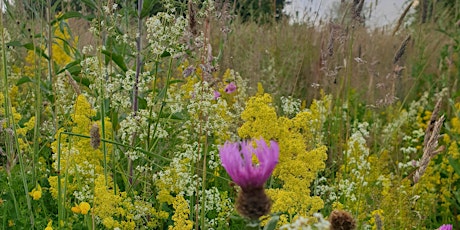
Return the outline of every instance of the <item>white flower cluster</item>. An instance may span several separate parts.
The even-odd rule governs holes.
[[[73,194],[76,199],[76,200],[81,201],[89,201],[93,200],[94,197],[93,192],[92,186],[87,185],[89,184],[85,184],[81,186],[80,187],[79,189],[74,191]]]
[[[153,175],[153,183],[161,181],[164,184],[168,186],[170,191],[177,192],[177,195],[183,195],[189,197],[195,195],[196,188],[202,186],[202,179],[196,175],[192,175],[190,172],[190,167],[191,169],[193,163],[189,161],[182,161],[178,158],[173,158],[169,168],[158,172],[158,173]]]
[[[404,155],[404,159],[407,163],[399,162],[398,163],[398,168],[401,169],[407,169],[411,170],[418,165],[418,162],[413,159],[416,155],[419,150],[415,147],[414,146],[420,143],[420,140],[423,140],[425,133],[420,127],[419,129],[413,130],[410,135],[407,135],[403,136],[402,141],[403,139],[403,145],[400,149],[400,150]]]
[[[73,155],[77,155],[79,154],[79,150],[75,148],[71,147],[72,148],[62,148],[60,154],[57,153],[57,150],[53,155],[52,153],[53,164],[54,165],[52,165],[55,170],[60,171],[64,169],[61,167],[66,167],[61,164],[60,167],[62,168],[58,168],[58,157],[64,160],[71,159],[75,156]],[[65,169],[71,174],[75,172],[73,167],[69,167],[69,165],[65,165],[69,168]],[[67,162],[66,162],[67,164],[69,163]]]
[[[147,32],[147,39],[150,46],[150,51],[155,58],[159,58],[164,52],[168,52],[173,57],[181,56],[184,50],[184,44],[180,41],[183,36],[187,25],[186,19],[182,16],[176,17],[173,11],[174,7],[170,7],[168,11],[164,12],[160,12],[156,15],[151,17],[146,20]]]
[[[3,28],[3,38],[0,35],[0,44],[5,43],[7,43],[11,41],[11,36],[6,28]],[[6,61],[10,63],[14,63],[15,59],[14,58],[12,54],[11,56],[11,50],[15,49],[14,48],[13,46],[9,47],[6,47],[5,53],[6,55]],[[9,65],[8,64],[7,69],[9,69],[12,67]],[[1,52],[2,48],[0,45],[0,50]],[[3,40],[3,43],[2,41]]]
[[[286,224],[280,227],[280,230],[329,230],[331,225],[328,220],[324,219],[321,213],[314,213],[313,216],[317,220],[312,222],[311,218],[301,217],[297,218],[297,219],[294,223]]]
[[[185,122],[185,126],[189,130],[193,130],[196,134],[200,134],[210,136],[218,132],[227,132],[229,128],[227,127],[230,125],[227,121],[223,119],[220,113],[224,113],[228,116],[232,116],[230,112],[227,108],[228,108],[227,104],[225,100],[215,100],[214,95],[214,91],[207,82],[204,81],[194,84],[193,90],[190,94],[191,98],[189,103],[186,108],[187,108],[187,113],[190,114],[190,119]]]
[[[314,100],[314,103],[316,103],[316,107],[319,112],[319,117],[321,124],[325,123],[328,117],[331,112],[331,108],[329,106],[332,102],[332,95],[328,94],[330,95],[327,95],[323,96],[322,100]]]
[[[110,6],[104,6],[102,7],[104,12],[108,15],[108,14],[112,14],[118,7],[118,5],[119,4],[115,3]]]
[[[155,112],[146,110],[147,109],[142,109],[137,112],[136,115],[132,114],[120,122],[120,127],[119,131],[121,139],[124,143],[131,143],[132,134],[136,134],[138,138],[144,141],[149,141],[148,138],[152,139],[155,138],[165,138],[169,135],[167,131],[163,129],[161,122],[158,123],[152,122],[157,120],[157,115]]]
[[[294,98],[291,96],[286,97],[282,96],[281,97],[281,106],[283,113],[289,116],[290,117],[295,115],[300,112],[301,101],[300,99]]]
[[[356,183],[355,182],[348,179],[342,179],[344,180],[340,180],[338,184],[336,189],[337,191],[336,199],[338,199],[343,196],[348,198],[349,200],[353,202],[357,200],[355,193],[356,185]],[[330,200],[333,200],[333,196],[330,196]]]
[[[384,128],[382,132],[384,137],[389,138],[391,137],[393,133],[398,132],[400,131],[402,126],[406,124],[416,123],[417,114],[418,114],[420,110],[424,110],[428,104],[428,92],[425,92],[421,98],[417,101],[414,101],[410,104],[408,112],[404,110],[400,112],[400,114],[395,118],[397,119],[393,119],[393,122],[387,124]]]
[[[368,183],[365,176],[371,169],[370,163],[368,161],[369,153],[369,149],[366,143],[366,139],[369,135],[368,127],[368,123],[364,122],[365,123],[359,123],[350,138],[347,142],[348,149],[346,150],[344,154],[346,158],[347,162],[346,161],[347,169],[343,173],[343,177],[336,186],[335,191],[337,192],[331,192],[326,200],[331,201],[338,199],[343,196],[353,202],[357,200],[356,194],[356,190],[359,190],[360,188],[368,186]]]
[[[189,159],[189,160],[194,162],[198,160],[201,160],[202,156],[203,155],[197,151],[203,151],[203,144],[197,144],[199,143],[195,141],[191,143],[183,143],[180,147],[179,151],[175,154],[175,157],[179,159]]]
[[[139,151],[133,150],[127,150],[129,151],[125,151],[124,153],[128,159],[129,158],[132,161],[134,161],[138,159],[141,159],[145,158],[145,154]]]
[[[53,83],[53,87],[55,94],[55,104],[56,104],[60,105],[56,107],[56,111],[58,119],[62,119],[63,120],[67,118],[60,118],[63,116],[65,117],[71,113],[75,103],[76,95],[74,91],[68,82],[67,77],[64,73],[60,73],[62,74],[58,74],[55,78],[55,80]]]
[[[203,197],[200,189],[198,196],[205,198],[205,204],[204,209],[206,213],[212,213],[213,218],[209,219],[206,215],[205,220],[207,229],[219,229],[223,223],[228,223],[227,219],[231,214],[231,212],[225,212],[225,215],[218,215],[222,214],[222,210],[232,210],[234,205],[228,198],[228,202],[223,202],[221,195],[218,188],[212,186],[212,188],[205,190],[205,194]],[[202,206],[201,202],[195,205],[195,209],[201,210]],[[227,205],[224,207],[221,205]]]
[[[337,194],[336,190],[337,189],[333,186],[328,185],[328,182],[326,177],[322,176],[314,181],[313,190],[314,195],[322,197],[326,201],[324,202],[333,204],[332,203],[340,198]]]

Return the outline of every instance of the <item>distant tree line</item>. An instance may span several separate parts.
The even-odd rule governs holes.
[[[233,12],[234,13],[240,16],[243,21],[267,22],[273,20],[277,20],[283,17],[283,9],[286,3],[286,0],[216,0],[216,3],[220,3],[224,2],[228,4]],[[107,1],[95,0],[67,1],[59,0],[38,0],[34,1],[17,1],[16,7],[20,7],[26,11],[28,15],[32,15],[46,17],[47,8],[51,8],[52,12],[61,12],[76,11],[84,13],[95,13],[96,8],[108,3]],[[114,0],[110,3],[116,3],[121,9],[134,16],[137,15],[137,8],[138,0]],[[164,1],[160,0],[143,0],[143,5],[149,8],[149,14],[153,15],[164,10]],[[189,0],[175,0],[174,3],[177,13],[186,12]],[[201,4],[205,0],[198,0],[198,8]]]
[[[238,14],[245,21],[250,20],[254,20],[260,22],[264,22],[269,21],[273,19],[277,20],[283,17],[283,9],[286,3],[286,0],[230,0],[231,3],[236,14]]]
[[[435,21],[439,18],[436,17],[441,13],[447,17],[443,17],[443,20],[456,21],[460,20],[460,2],[457,0],[419,0],[419,4],[416,9],[417,13],[421,23],[425,23],[429,21]]]

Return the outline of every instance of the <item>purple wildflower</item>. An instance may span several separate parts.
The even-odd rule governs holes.
[[[220,92],[215,90],[214,93],[214,99],[216,100],[221,96]]]
[[[278,144],[274,141],[270,141],[270,147],[266,144],[264,139],[256,140],[257,147],[255,149],[252,142],[244,141],[240,143],[233,143],[227,142],[222,146],[220,148],[220,155],[223,167],[224,167],[234,182],[244,189],[247,188],[254,188],[263,187],[264,183],[270,176],[275,167],[278,162],[279,154],[279,149]],[[258,160],[258,164],[254,164],[252,160],[254,154]]]
[[[437,229],[440,230],[452,230],[453,228],[454,227],[450,224],[445,224],[441,226]]]
[[[229,94],[234,93],[232,92],[236,91],[237,87],[234,82],[232,82],[228,84],[225,89],[225,92]]]
[[[270,212],[271,205],[271,201],[264,191],[264,184],[270,176],[278,162],[279,154],[279,145],[274,141],[270,141],[270,148],[263,138],[255,141],[257,146],[255,148],[252,141],[246,141],[234,143],[227,142],[219,148],[222,164],[234,182],[241,187],[236,202],[236,209],[241,215],[250,219],[255,220]],[[253,155],[257,156],[257,163],[253,163]]]

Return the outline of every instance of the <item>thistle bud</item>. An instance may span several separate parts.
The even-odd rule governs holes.
[[[93,149],[98,149],[100,145],[101,140],[100,137],[99,130],[99,126],[95,123],[94,123],[91,128],[90,131],[90,144]]]

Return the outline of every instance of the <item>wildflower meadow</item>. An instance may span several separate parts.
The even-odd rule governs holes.
[[[365,19],[373,10],[363,3],[379,1],[338,1],[329,18],[306,17],[302,20],[294,20],[281,9],[288,1],[248,0],[98,0],[64,1],[56,0],[22,1],[2,0],[0,17],[0,229],[165,229],[169,230],[206,229],[332,229],[439,229],[443,230],[460,229],[460,2],[450,0],[406,1],[397,21],[386,26],[370,27]]]

